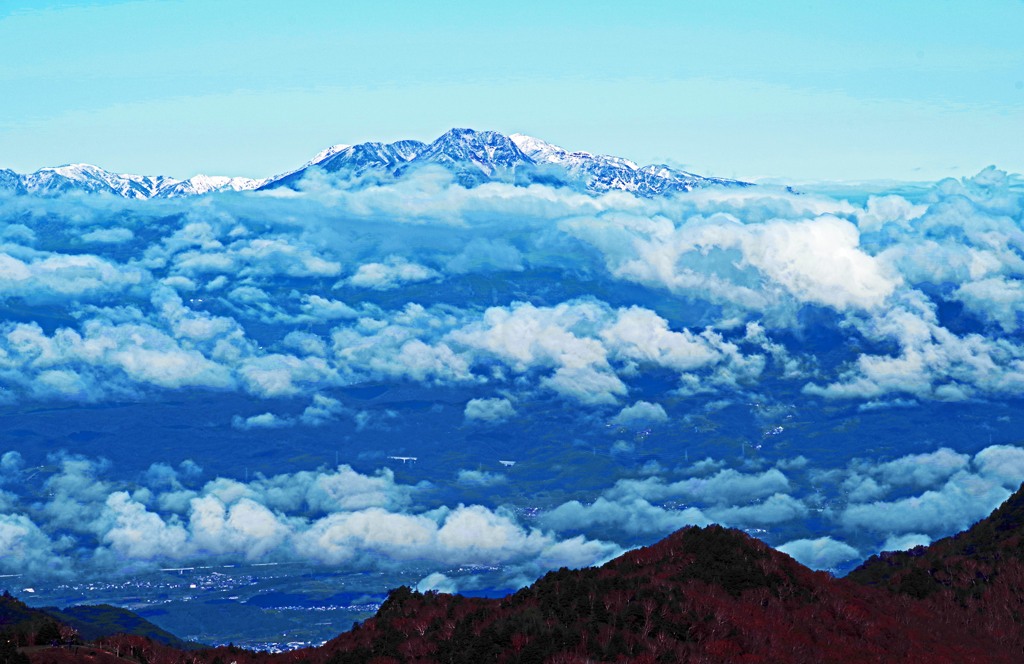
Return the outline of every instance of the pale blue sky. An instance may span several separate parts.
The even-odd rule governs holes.
[[[926,179],[975,173],[987,164],[1024,172],[1024,4],[1021,0],[861,2],[836,1],[610,2],[337,2],[237,0],[37,1],[5,0],[0,8],[0,166],[22,171],[83,160],[114,171],[187,176],[198,173],[264,176],[296,167],[328,144],[407,138],[431,140],[452,126],[527,133],[570,148],[615,154],[643,162],[662,161],[701,173],[749,178],[771,176],[801,179]]]

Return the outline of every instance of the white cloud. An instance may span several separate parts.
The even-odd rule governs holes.
[[[484,487],[491,487],[507,483],[508,480],[506,476],[500,473],[493,473],[488,471],[476,470],[467,470],[463,469],[458,472],[457,481],[461,484],[469,486]]]
[[[65,299],[98,299],[136,289],[147,284],[151,278],[149,273],[139,268],[118,265],[94,255],[40,254],[36,260],[25,261],[6,253],[0,252],[0,296],[20,296],[32,301],[44,302]]]
[[[926,535],[915,533],[905,533],[907,534],[889,536],[881,546],[881,551],[904,551],[919,546],[928,546],[933,540]]]
[[[126,492],[120,491],[110,494],[106,501],[106,506],[109,512],[105,517],[113,522],[101,539],[102,543],[109,545],[112,551],[128,559],[149,560],[160,558],[170,552],[181,551],[186,543],[188,536],[184,527],[176,523],[168,524],[156,513],[148,511],[144,505],[132,500]]]
[[[465,407],[464,416],[467,421],[473,420],[491,422],[503,421],[515,416],[515,410],[511,402],[504,398],[476,398],[468,401]]]
[[[662,423],[668,420],[668,416],[661,405],[644,401],[638,401],[631,406],[628,406],[622,409],[612,420],[613,423],[621,425],[638,425]]]
[[[791,496],[779,492],[770,496],[762,502],[746,505],[740,505],[724,507],[718,506],[709,507],[704,511],[716,522],[736,527],[741,526],[770,526],[804,519],[808,514],[809,510],[803,502]]]
[[[808,397],[851,400],[850,410],[867,421],[933,400],[961,401],[967,409],[1018,396],[1024,387],[1024,345],[1019,338],[1024,251],[1019,184],[997,170],[914,194],[869,197],[864,204],[757,188],[646,200],[622,193],[592,197],[545,187],[460,187],[436,170],[402,182],[345,189],[325,178],[303,193],[157,203],[158,209],[90,199],[0,202],[8,220],[0,247],[0,292],[12,313],[0,327],[0,401],[146,401],[155,390],[196,390],[214,400],[226,393],[263,401],[229,421],[240,429],[311,425],[383,421],[390,396],[354,408],[340,390],[367,383],[434,395],[432,388],[455,389],[432,416],[466,419],[465,435],[485,436],[488,421],[510,426],[556,410],[569,446],[606,424],[645,425],[680,418],[666,435],[706,437],[717,426],[734,443],[794,416],[785,433],[817,430],[816,409],[798,403],[788,411],[749,405],[785,403],[803,386]],[[548,566],[600,560],[619,545],[565,534],[611,532],[625,545],[650,540],[684,525],[716,521],[782,531],[815,565],[841,564],[838,555],[943,536],[982,517],[1024,479],[1024,453],[1015,446],[993,445],[970,457],[952,431],[928,452],[880,462],[863,459],[820,467],[800,456],[772,467],[771,452],[732,469],[729,460],[706,460],[678,470],[652,445],[613,429],[592,445],[610,475],[584,492],[570,481],[535,521],[520,520],[507,508],[457,505],[460,495],[502,496],[527,473],[463,470],[436,487],[400,483],[388,470],[364,475],[346,466],[238,480],[217,477],[204,485],[186,468],[155,464],[136,477],[140,485],[114,478],[102,463],[64,455],[37,477],[44,490],[28,499],[21,455],[0,456],[0,540],[14,552],[4,568],[38,570],[209,558],[296,560],[353,566],[488,562],[524,578]],[[816,536],[834,524],[848,544]],[[397,438],[416,425],[391,417]],[[380,562],[398,547],[404,560]],[[808,517],[819,506],[825,527]],[[830,460],[853,453],[837,447]]]
[[[289,427],[294,425],[294,421],[286,418],[282,418],[270,412],[266,412],[261,414],[243,418],[242,416],[236,415],[232,418],[232,426],[237,429],[243,430],[260,429],[273,429]]]
[[[1005,333],[1010,334],[1019,330],[1024,319],[1024,284],[1018,279],[1007,279],[1003,275],[962,284],[951,296],[963,303],[966,309],[982,319],[997,323]]]
[[[399,256],[388,256],[381,262],[363,263],[347,281],[351,286],[381,290],[388,290],[400,287],[405,284],[439,279],[441,275],[436,271],[422,265],[410,262]]]
[[[343,406],[340,401],[320,394],[313,395],[312,403],[306,408],[298,419],[304,424],[312,426],[319,426],[335,419],[340,415],[345,414],[349,414],[351,411]]]
[[[606,492],[608,496],[615,498],[639,496],[649,500],[683,499],[711,505],[734,505],[747,503],[790,491],[789,479],[776,467],[763,472],[747,474],[733,469],[723,469],[708,477],[695,477],[668,483],[659,477],[651,477],[641,480],[622,479]]]
[[[660,508],[639,497],[611,501],[603,496],[586,505],[576,500],[569,501],[542,515],[541,522],[544,526],[559,531],[601,531],[624,532],[631,535],[646,535],[663,536],[689,525],[706,526],[713,521],[697,508],[689,508],[679,511]]]
[[[849,505],[838,514],[839,524],[853,533],[860,530],[893,535],[917,533],[939,536],[965,529],[987,515],[1009,496],[1011,492],[999,483],[964,471],[955,473],[942,487],[926,491],[919,495],[886,502],[857,503]]]
[[[778,550],[791,556],[799,562],[813,569],[833,569],[844,563],[860,558],[860,553],[854,548],[843,542],[827,537],[822,538],[793,540],[777,547]]]
[[[719,214],[708,217],[696,216],[678,223],[663,217],[640,218],[610,215],[564,222],[561,229],[594,245],[603,253],[609,270],[617,277],[644,284],[661,286],[682,294],[699,295],[710,300],[765,312],[790,305],[779,297],[784,294],[799,303],[812,303],[843,310],[852,308],[872,310],[880,307],[902,282],[898,275],[859,248],[859,232],[853,224],[828,214],[812,219],[776,220],[746,225],[730,214]],[[764,279],[775,288],[765,288],[756,283]]]
[[[470,240],[459,254],[451,258],[445,265],[445,270],[452,274],[462,274],[474,272],[501,271],[513,271],[518,272],[524,269],[523,263],[524,257],[522,253],[508,241],[503,239],[490,240],[480,237],[475,237]]]
[[[4,573],[23,575],[37,578],[58,577],[66,575],[72,570],[71,561],[59,551],[71,542],[55,542],[30,519],[23,514],[0,514],[0,550],[4,551],[4,555],[0,558],[0,568]]]
[[[91,242],[113,244],[119,244],[131,241],[135,237],[133,232],[127,228],[105,228],[91,231],[82,235],[81,239],[86,242]]]
[[[442,593],[453,594],[458,592],[458,586],[456,581],[439,572],[434,572],[421,579],[416,585],[416,590],[420,592],[435,591]]]
[[[933,452],[904,456],[892,461],[879,464],[868,461],[863,462],[868,473],[889,485],[911,485],[919,487],[931,487],[939,485],[955,473],[966,468],[971,460],[969,455],[957,453],[950,448],[941,448]]]
[[[915,205],[902,196],[896,195],[886,195],[882,196],[869,196],[866,206],[863,210],[857,210],[858,228],[864,233],[875,232],[881,230],[888,224],[894,225],[901,230],[911,230],[911,222],[921,217],[927,210],[929,206],[919,204]]]
[[[978,452],[974,457],[973,462],[979,475],[993,479],[997,481],[1008,489],[1015,490],[1024,482],[1024,449],[1015,446],[1005,445],[992,445]]]

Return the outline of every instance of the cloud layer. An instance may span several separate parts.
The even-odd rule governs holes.
[[[919,436],[844,449],[846,429],[948,403],[993,429],[1012,426],[1024,380],[1024,183],[994,168],[962,181],[947,180],[918,191],[837,198],[775,189],[705,190],[672,198],[641,199],[620,191],[595,197],[540,185],[460,187],[447,174],[428,169],[398,182],[347,187],[315,177],[294,191],[141,202],[97,196],[0,197],[0,404],[19,417],[47,408],[160,403],[183,393],[225,406],[211,427],[240,440],[291,440],[338,428],[377,443],[378,460],[416,444],[450,461],[430,484],[371,468],[289,469],[243,481],[220,472],[205,478],[185,460],[137,446],[149,468],[140,476],[56,437],[37,450],[11,443],[0,464],[0,544],[3,572],[58,576],[85,565],[103,569],[204,560],[300,560],[352,569],[457,563],[498,566],[520,580],[559,564],[588,564],[686,525],[720,522],[750,530],[814,567],[839,568],[884,546],[907,546],[943,536],[985,515],[1024,480],[1024,456],[1007,435],[991,442],[939,422]],[[465,463],[469,454],[521,462],[495,467]],[[28,482],[34,463],[47,469],[42,490]]]

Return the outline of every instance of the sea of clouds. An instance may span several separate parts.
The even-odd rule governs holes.
[[[29,450],[8,434],[0,442],[0,571],[42,579],[208,561],[306,561],[336,569],[399,570],[406,566],[487,566],[500,570],[499,580],[452,579],[438,571],[423,586],[452,590],[459,584],[522,585],[551,568],[594,564],[687,525],[717,522],[750,530],[811,567],[841,569],[883,548],[906,548],[950,534],[985,516],[1024,481],[1024,447],[1004,433],[996,441],[951,430],[939,419],[915,441],[890,440],[880,456],[829,441],[828,431],[957,406],[1001,432],[1014,425],[1024,381],[1024,180],[996,169],[899,193],[839,196],[766,187],[703,190],[671,198],[644,199],[620,192],[592,196],[540,185],[460,187],[442,170],[429,168],[394,183],[343,183],[313,174],[301,189],[136,202],[90,194],[43,198],[0,194],[0,404],[7,417],[29,421],[40,409],[129,404],[140,412],[188,393],[225,406],[214,426],[235,439],[270,440],[344,427],[365,444],[395,451],[435,416],[469,448],[483,437],[515,439],[564,468],[555,486],[524,463],[475,467],[456,456],[444,479],[426,478],[387,458],[239,475],[137,441],[132,464],[57,437]],[[349,396],[357,386],[406,390],[427,405],[412,412]],[[592,447],[599,473],[567,452]],[[445,452],[451,441],[430,438],[418,448]],[[729,427],[739,409],[748,414],[749,431]],[[801,438],[799,421],[822,435]],[[544,424],[559,437],[537,436]]]

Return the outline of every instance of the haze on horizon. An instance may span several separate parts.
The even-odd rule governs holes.
[[[283,5],[264,1],[204,3],[193,0],[45,0],[7,3],[0,10],[0,91],[0,166],[22,172],[72,162],[90,162],[112,171],[185,177],[200,173],[262,178],[294,168],[330,144],[405,139],[431,140],[454,125],[530,134],[570,149],[618,155],[643,163],[663,162],[700,174],[742,178],[780,177],[792,180],[924,180],[973,175],[991,163],[1012,172],[1024,171],[1024,50],[1018,41],[1024,6],[1019,0],[998,0],[980,5],[922,2],[837,4],[652,2],[629,8],[612,3],[503,3],[485,8],[464,1],[428,8],[412,2]]]

